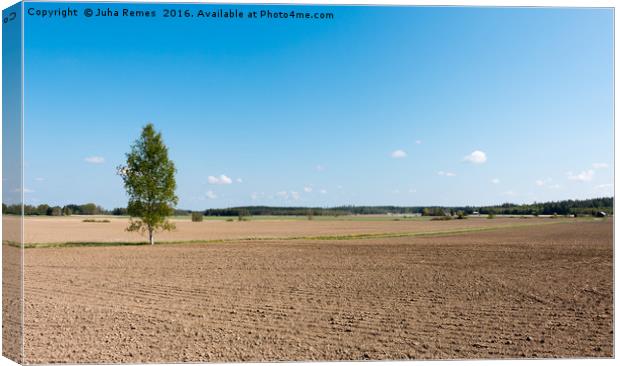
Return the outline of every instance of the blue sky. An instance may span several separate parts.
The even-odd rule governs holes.
[[[21,103],[21,95],[19,91],[21,83],[21,47],[20,36],[22,23],[20,17],[11,17],[11,13],[19,14],[21,12],[20,3],[3,10],[3,18],[14,18],[3,26],[2,45],[3,58],[2,63],[3,74],[2,83],[3,92],[2,97],[3,101],[2,116],[3,123],[2,130],[2,150],[3,154],[2,175],[3,180],[2,189],[3,203],[10,204],[17,204],[22,202],[21,181],[21,126],[20,121],[22,108]],[[6,91],[16,91],[11,93]]]
[[[95,202],[109,208],[127,204],[122,183],[115,170],[143,125],[150,121],[161,131],[177,168],[179,207],[191,209],[245,205],[473,205],[597,197],[613,193],[613,156],[612,11],[601,9],[364,7],[308,7],[304,10],[334,12],[335,19],[323,21],[87,18],[49,19],[25,17],[25,194],[27,202],[57,204]],[[26,7],[57,9],[57,4],[29,3]],[[135,8],[163,10],[163,5],[143,5]],[[262,9],[256,6],[237,6],[238,10]]]

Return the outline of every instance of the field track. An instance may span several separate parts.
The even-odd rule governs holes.
[[[147,246],[26,249],[25,254],[25,284],[26,362],[126,362],[315,360],[561,357],[613,357],[613,266],[612,220],[512,228],[435,237],[403,237],[350,240],[269,241]]]

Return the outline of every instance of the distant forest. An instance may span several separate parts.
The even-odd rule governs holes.
[[[599,212],[613,215],[613,197],[605,197],[583,200],[568,200],[526,204],[520,204],[505,203],[501,205],[487,206],[456,206],[452,207],[438,206],[342,206],[329,208],[313,207],[281,207],[259,206],[246,206],[221,209],[208,209],[202,212],[207,216],[262,216],[266,215],[283,216],[303,216],[307,215],[326,216],[358,215],[373,214],[420,214],[426,216],[434,216],[455,215],[460,212],[470,216],[476,212],[480,214],[507,215],[590,215],[594,216]],[[42,204],[37,206],[29,205],[24,205],[24,215],[32,215],[62,216],[77,215],[115,215],[122,216],[127,215],[127,208],[116,208],[112,210],[107,210],[93,203],[79,205],[73,204],[62,206],[53,206]],[[8,205],[2,204],[2,210],[3,214],[21,214],[21,205]],[[193,211],[177,209],[174,215],[189,215]]]
[[[568,215],[572,214],[583,215],[594,215],[598,212],[604,212],[608,214],[613,214],[613,197],[598,198],[583,200],[568,200],[526,204],[505,203],[501,205],[487,206],[413,206],[409,207],[401,206],[342,206],[330,208],[310,207],[281,207],[259,206],[246,206],[221,209],[208,209],[203,212],[207,216],[241,216],[249,215],[253,216],[270,215],[281,216],[306,215],[310,214],[320,216],[358,215],[371,214],[420,214],[426,216],[434,216],[455,215],[460,211],[468,215],[477,213],[481,214],[516,215]]]

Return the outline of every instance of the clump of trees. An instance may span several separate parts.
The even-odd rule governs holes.
[[[440,207],[432,207],[430,208],[423,208],[421,214],[422,212],[422,216],[447,216],[448,214],[444,208]]]
[[[94,215],[109,214],[109,211],[106,211],[103,207],[99,206],[94,203],[86,203],[88,204],[78,205],[70,204],[65,206],[72,214],[81,215]]]
[[[112,215],[119,216],[124,216],[128,215],[128,212],[126,208],[114,208],[111,212]]]
[[[23,206],[24,211],[24,215],[45,216],[69,216],[74,214],[77,215],[96,215],[109,214],[110,212],[93,203],[81,204],[83,205],[70,204],[63,206],[51,206],[47,204],[41,204],[36,206],[27,204]],[[18,204],[7,205],[3,203],[2,208],[2,213],[7,214],[20,215],[22,206]]]
[[[238,212],[238,221],[248,221],[251,215],[250,211],[246,209],[240,209]]]
[[[191,215],[191,221],[194,222],[202,222],[204,216],[202,212],[192,212]]]
[[[81,221],[87,223],[110,223],[111,221],[107,219],[98,220],[96,219],[85,219]]]
[[[446,215],[442,215],[444,216],[436,216],[431,218],[431,221],[447,221],[452,220],[452,216]]]

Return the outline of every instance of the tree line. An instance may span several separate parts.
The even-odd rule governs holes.
[[[506,203],[498,206],[487,206],[478,208],[481,214],[527,215],[590,215],[594,216],[599,212],[604,212],[607,214],[613,214],[613,197],[604,197],[599,198],[580,200],[566,200],[517,205],[517,204]]]
[[[208,209],[203,212],[205,216],[238,216],[242,213],[249,212],[249,215],[256,216],[270,215],[277,216],[301,216],[311,214],[317,216],[361,215],[370,214],[420,214],[424,216],[438,216],[455,215],[460,211],[468,215],[476,213],[485,214],[514,215],[568,215],[572,214],[583,215],[594,215],[598,212],[604,212],[608,214],[613,214],[613,197],[598,198],[581,200],[569,200],[555,201],[527,204],[521,204],[505,203],[500,205],[482,206],[341,206],[329,208],[313,207],[282,207],[260,206],[246,206],[218,209]]]
[[[121,207],[115,208],[111,210],[106,209],[101,206],[94,203],[88,203],[84,204],[70,204],[63,206],[52,206],[47,204],[33,205],[24,204],[24,215],[33,216],[59,216],[82,215],[104,215],[125,216],[129,215],[127,208]],[[21,205],[17,204],[8,205],[3,203],[2,206],[2,214],[21,215]],[[190,215],[192,211],[191,210],[173,209],[173,215],[180,216]]]
[[[225,216],[229,217],[248,216],[305,216],[309,215],[318,216],[333,216],[375,214],[420,214],[424,216],[438,216],[455,215],[460,211],[468,215],[476,213],[483,214],[506,215],[595,215],[600,212],[613,215],[613,197],[605,197],[583,200],[569,200],[524,204],[505,203],[500,205],[482,206],[456,206],[452,207],[442,206],[343,206],[329,208],[315,207],[244,206],[218,209],[208,209],[201,212],[206,216]],[[32,215],[62,216],[73,215],[110,215],[125,216],[129,214],[127,208],[115,208],[109,211],[94,203],[85,204],[70,204],[63,206],[53,206],[42,204],[37,206],[29,205],[24,205],[24,215]],[[21,213],[21,205],[10,205],[2,204],[2,210],[3,214],[13,214],[17,215]],[[173,214],[180,216],[190,215],[192,210],[174,209]]]
[[[244,206],[240,207],[236,207],[220,209],[208,209],[203,212],[205,216],[304,216],[309,214],[317,216],[332,216],[347,215],[351,213],[346,210],[342,210],[338,208],[305,207],[283,207],[261,206]]]
[[[106,210],[100,206],[93,203],[88,203],[86,204],[70,204],[63,206],[51,206],[47,204],[41,204],[36,206],[27,204],[23,206],[24,211],[24,215],[56,216],[83,215],[102,215],[113,213],[107,210]],[[12,214],[17,215],[21,214],[21,210],[22,206],[18,204],[7,205],[3,203],[2,206],[2,214]]]

